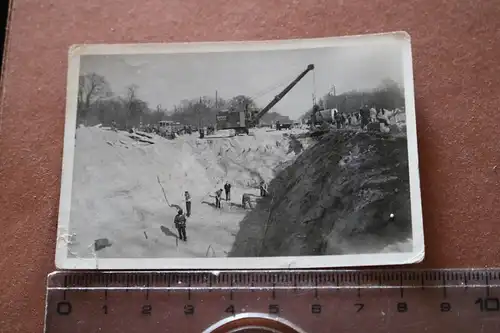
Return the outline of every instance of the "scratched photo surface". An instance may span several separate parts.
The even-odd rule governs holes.
[[[167,268],[171,258],[179,258],[175,267],[197,267],[200,261],[187,258],[239,259],[244,261],[217,261],[217,268],[250,267],[251,258],[280,257],[309,257],[317,263],[305,266],[350,266],[359,264],[352,255],[364,256],[367,265],[375,253],[373,264],[403,263],[423,259],[423,246],[416,249],[414,240],[421,232],[420,194],[417,183],[411,182],[411,171],[418,176],[416,153],[416,137],[409,141],[407,127],[414,126],[413,91],[409,54],[405,53],[408,39],[385,39],[377,43],[323,43],[321,47],[239,49],[208,52],[145,52],[85,52],[70,59],[77,59],[77,76],[69,75],[67,127],[65,149],[63,180],[59,232],[58,267],[80,268],[77,259],[97,259],[108,268],[124,268],[108,263],[115,259],[163,259]],[[407,254],[407,260],[385,260],[383,254]],[[155,263],[144,268],[158,268]]]

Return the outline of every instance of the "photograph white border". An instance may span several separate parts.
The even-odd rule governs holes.
[[[415,105],[411,39],[407,32],[389,32],[385,33],[336,37],[256,41],[204,42],[181,43],[107,44],[74,45],[69,49],[67,83],[67,93],[59,211],[57,234],[55,264],[58,269],[130,269],[213,269],[217,270],[230,269],[287,269],[330,268],[393,265],[417,263],[422,261],[425,253],[421,199]],[[411,210],[413,251],[402,253],[378,253],[347,255],[333,255],[286,257],[260,257],[184,258],[68,258],[68,243],[72,240],[69,233],[77,112],[78,79],[80,70],[80,56],[85,55],[201,53],[214,52],[229,52],[309,49],[313,48],[379,45],[394,42],[400,43],[403,50],[405,106],[406,117]]]

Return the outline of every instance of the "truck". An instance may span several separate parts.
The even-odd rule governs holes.
[[[248,136],[249,132],[249,128],[252,128],[258,125],[260,119],[286,95],[304,76],[315,68],[313,64],[309,64],[306,69],[299,74],[294,80],[277,95],[261,110],[248,110],[248,107],[243,111],[221,111],[216,114],[216,119],[217,129],[223,130],[228,129],[234,129],[236,135],[246,133]]]

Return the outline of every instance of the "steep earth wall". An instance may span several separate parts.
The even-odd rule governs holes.
[[[327,134],[315,144],[301,154],[294,163],[280,172],[269,185],[270,196],[261,200],[254,211],[250,212],[240,224],[240,228],[229,256],[235,257],[252,256],[283,256],[345,254],[405,251],[411,251],[411,228],[409,178],[406,137],[397,137],[373,133],[363,133],[351,131],[341,131]],[[394,219],[390,219],[390,214],[394,214]]]

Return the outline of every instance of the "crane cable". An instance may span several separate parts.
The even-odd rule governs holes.
[[[316,103],[316,82],[315,73],[315,69],[312,70],[313,80],[313,91],[312,96],[313,108]]]
[[[261,90],[251,97],[254,100],[263,96],[271,92],[272,91],[284,86],[288,84],[291,80],[290,78],[285,79],[281,82],[277,84],[274,84],[262,90]],[[290,76],[291,78],[295,77],[295,74],[294,76]]]

